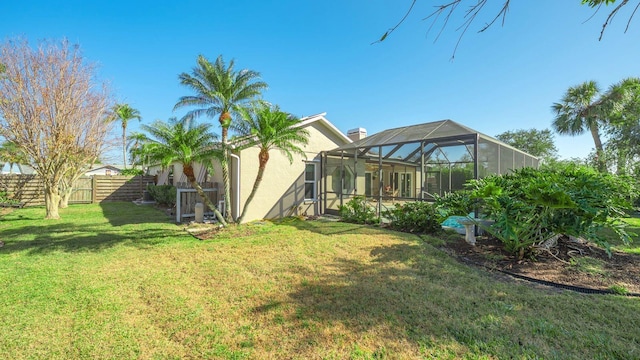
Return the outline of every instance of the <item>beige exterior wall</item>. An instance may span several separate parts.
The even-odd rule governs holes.
[[[314,162],[316,166],[316,198],[321,193],[320,182],[320,153],[345,144],[346,140],[334,134],[321,121],[315,121],[305,127],[309,132],[309,144],[304,148],[306,155],[306,161],[301,155],[294,155],[294,162],[290,164],[288,158],[277,150],[271,150],[263,179],[245,217],[244,222],[265,218],[269,219],[297,215],[315,215],[319,213],[321,206],[318,200],[314,201],[305,201],[305,165],[309,162]],[[253,186],[258,168],[258,148],[254,147],[242,151],[240,155],[241,159],[240,171],[241,207],[242,210]]]

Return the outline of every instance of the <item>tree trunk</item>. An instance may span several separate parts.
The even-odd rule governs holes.
[[[58,206],[60,201],[60,196],[57,187],[51,186],[45,186],[45,200],[46,214],[45,219],[58,219],[60,218],[58,210],[59,210]]]
[[[192,186],[197,192],[209,209],[211,209],[218,220],[225,227],[229,224],[225,220],[223,216],[216,207],[210,200],[200,185],[197,181],[195,177],[192,165],[188,164],[183,164],[183,172],[189,181]]]
[[[222,128],[221,138],[223,149],[223,154],[221,162],[224,187],[225,215],[225,219],[228,223],[232,223],[233,221],[231,209],[232,209],[230,187],[231,189],[231,182],[229,174],[230,172],[230,160],[229,162],[230,155],[228,147],[228,129],[231,122],[231,116],[229,112],[222,112],[219,118],[219,121]]]
[[[597,168],[599,172],[606,173],[607,171],[606,159],[605,158],[603,146],[600,138],[599,131],[597,124],[590,125],[590,131],[593,138],[596,151],[597,163]]]
[[[122,146],[123,156],[123,164],[125,170],[127,167],[126,147],[126,126],[124,122],[123,121],[122,129],[123,131],[122,136],[123,148]]]
[[[70,186],[65,188],[60,192],[60,197],[59,208],[63,209],[68,207],[68,202],[73,190],[74,189]]]
[[[617,152],[617,169],[616,171],[617,175],[622,175],[626,174],[626,170],[627,158],[628,156],[626,151],[622,149],[618,149]]]
[[[259,156],[259,167],[257,175],[251,192],[245,203],[241,214],[237,221],[238,225],[242,223],[246,214],[247,210],[257,191],[262,180],[266,165],[269,159],[269,154],[267,150],[261,149]]]

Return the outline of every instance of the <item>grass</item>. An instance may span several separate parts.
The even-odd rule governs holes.
[[[614,249],[624,252],[632,254],[636,254],[640,255],[640,214],[637,213],[628,218],[622,220],[628,224],[626,230],[631,236],[631,243],[627,244],[623,244],[621,240],[617,237],[613,231],[605,229],[602,233],[610,244],[612,244]]]
[[[73,206],[62,211],[62,221],[43,221],[43,208],[18,209],[0,218],[0,238],[6,243],[0,250],[0,355],[13,359],[190,359],[210,358],[231,359],[392,359],[403,358],[420,359],[631,359],[640,358],[640,300],[618,296],[587,295],[533,288],[520,283],[499,281],[486,273],[459,264],[418,236],[344,223],[287,219],[278,223],[262,222],[223,231],[210,241],[199,241],[188,235],[157,210],[125,203],[108,204]]]

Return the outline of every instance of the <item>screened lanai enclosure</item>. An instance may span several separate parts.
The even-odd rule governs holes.
[[[450,120],[433,122],[387,130],[322,153],[322,200],[325,213],[336,213],[341,206],[356,196],[364,196],[381,211],[395,203],[411,201],[433,201],[436,196],[462,189],[467,180],[481,178],[491,174],[505,174],[515,169],[526,167],[538,167],[539,159],[489,136],[488,136]]]

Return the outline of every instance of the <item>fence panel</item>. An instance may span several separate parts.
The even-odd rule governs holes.
[[[44,198],[43,183],[37,175],[8,174],[10,175],[0,175],[0,190],[5,192],[9,198],[22,202],[27,206],[35,206],[44,205]]]
[[[93,195],[92,177],[81,177],[75,183],[71,194],[69,200],[69,204],[92,203]]]
[[[147,185],[154,182],[154,176],[121,176],[95,175],[92,177],[83,177],[76,182],[69,203],[92,203],[106,201],[132,201],[142,198]],[[0,191],[5,191],[10,199],[14,199],[23,203],[27,206],[37,206],[44,205],[44,187],[39,175],[10,174],[0,175]]]
[[[155,177],[151,176],[135,176],[137,177],[125,176],[94,175],[94,202],[113,201],[131,201],[142,198],[144,191],[149,183],[153,183]]]

